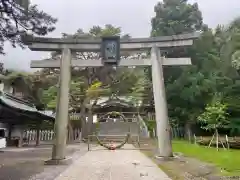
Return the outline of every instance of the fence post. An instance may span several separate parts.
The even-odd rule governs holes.
[[[36,146],[39,146],[40,144],[40,128],[38,124],[37,130],[35,131],[37,131],[36,134]]]
[[[227,145],[227,149],[230,149],[228,137],[227,135],[225,136]]]
[[[197,142],[197,138],[195,134],[194,135],[194,143],[196,146]]]
[[[88,146],[88,151],[90,151],[90,139],[88,134],[88,140],[87,138]]]
[[[155,128],[154,130],[153,128],[153,137],[156,138]]]

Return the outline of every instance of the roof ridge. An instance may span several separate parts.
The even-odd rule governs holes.
[[[1,96],[5,96],[4,97],[17,102],[23,104],[24,104],[33,108],[37,108],[33,105],[35,104],[30,103],[30,102],[23,99],[17,97],[11,94],[7,93],[3,91],[1,91]]]

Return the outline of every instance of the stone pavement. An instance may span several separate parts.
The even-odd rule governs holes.
[[[171,180],[162,170],[158,168],[158,166],[138,150],[134,149],[135,148],[131,145],[128,144],[124,146],[124,149],[112,151],[106,150],[99,146],[92,147],[91,150],[81,157],[76,161],[67,169],[54,180],[117,180]]]
[[[69,167],[68,165],[64,166],[48,166],[44,165],[44,161],[51,158],[52,149],[52,145],[40,145],[39,147],[31,148],[33,147],[13,148],[7,148],[0,150],[0,180],[51,180],[55,179],[58,175]],[[66,153],[67,157],[73,157],[73,159],[79,159],[79,157],[87,152],[87,145],[82,143],[76,144],[70,144],[67,146]]]

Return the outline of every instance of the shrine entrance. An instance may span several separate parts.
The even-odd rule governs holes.
[[[97,140],[98,144],[110,150],[114,150],[120,148],[126,144],[131,137],[131,139],[134,137],[139,135],[138,130],[139,128],[138,123],[134,122],[129,122],[126,118],[123,113],[114,111],[113,112],[109,112],[100,117],[96,123],[94,125],[93,131],[90,136],[89,134],[88,137],[88,150],[90,150],[90,145],[92,141],[93,140]]]
[[[152,66],[152,77],[155,106],[155,110],[158,142],[158,155],[164,157],[172,156],[172,149],[170,133],[170,128],[163,77],[163,66],[170,65],[168,66],[181,65],[191,65],[191,59],[186,57],[178,58],[168,58],[161,56],[161,52],[165,51],[170,48],[175,48],[183,46],[188,46],[192,45],[194,39],[198,38],[199,34],[197,33],[192,34],[184,34],[171,36],[167,36],[148,38],[137,38],[120,40],[120,37],[106,37],[97,40],[89,39],[72,39],[53,38],[25,37],[23,40],[28,47],[33,51],[58,51],[62,52],[61,59],[55,60],[49,60],[31,61],[31,68],[60,68],[60,84],[55,125],[55,141],[53,147],[52,160],[59,161],[65,159],[66,140],[67,132],[67,126],[69,99],[68,95],[69,91],[70,72],[72,67],[101,67],[106,65],[119,66]],[[101,59],[78,60],[72,58],[72,53],[79,52],[101,52]],[[151,51],[150,59],[141,57],[137,59],[121,59],[120,55],[120,51],[137,52],[147,52]]]
[[[97,103],[93,110],[97,117],[97,122],[92,125],[92,130],[88,136],[88,150],[90,150],[90,144],[97,142],[102,146],[108,149],[117,149],[122,147],[126,143],[130,143],[135,144],[139,146],[139,137],[146,135],[141,133],[141,124],[138,120],[138,108],[127,96],[122,96],[112,95],[106,100],[102,102],[100,98],[100,103]]]

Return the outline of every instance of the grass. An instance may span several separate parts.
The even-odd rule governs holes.
[[[221,149],[218,151],[214,148],[210,148],[193,144],[189,144],[188,142],[184,141],[173,141],[173,151],[176,152],[180,152],[184,154],[186,156],[195,158],[200,160],[204,162],[207,162],[213,164],[218,168],[221,169],[222,174],[234,176],[235,175],[240,175],[240,151],[238,150],[227,150]]]
[[[224,179],[225,176],[240,176],[240,150],[229,150],[219,149],[219,151],[215,148],[210,148],[203,146],[188,143],[187,141],[174,140],[172,143],[174,152],[178,152],[182,153],[185,157],[178,159],[167,161],[158,161],[155,159],[157,142],[155,139],[151,139],[146,143],[141,145],[142,148],[141,151],[150,158],[170,177],[174,180],[182,180],[186,179],[186,174],[191,175],[195,178],[197,177],[210,178],[220,178],[220,177]],[[206,163],[214,165],[216,167],[209,171],[205,171],[201,167],[207,164]],[[195,161],[194,159],[198,160],[200,161]]]

